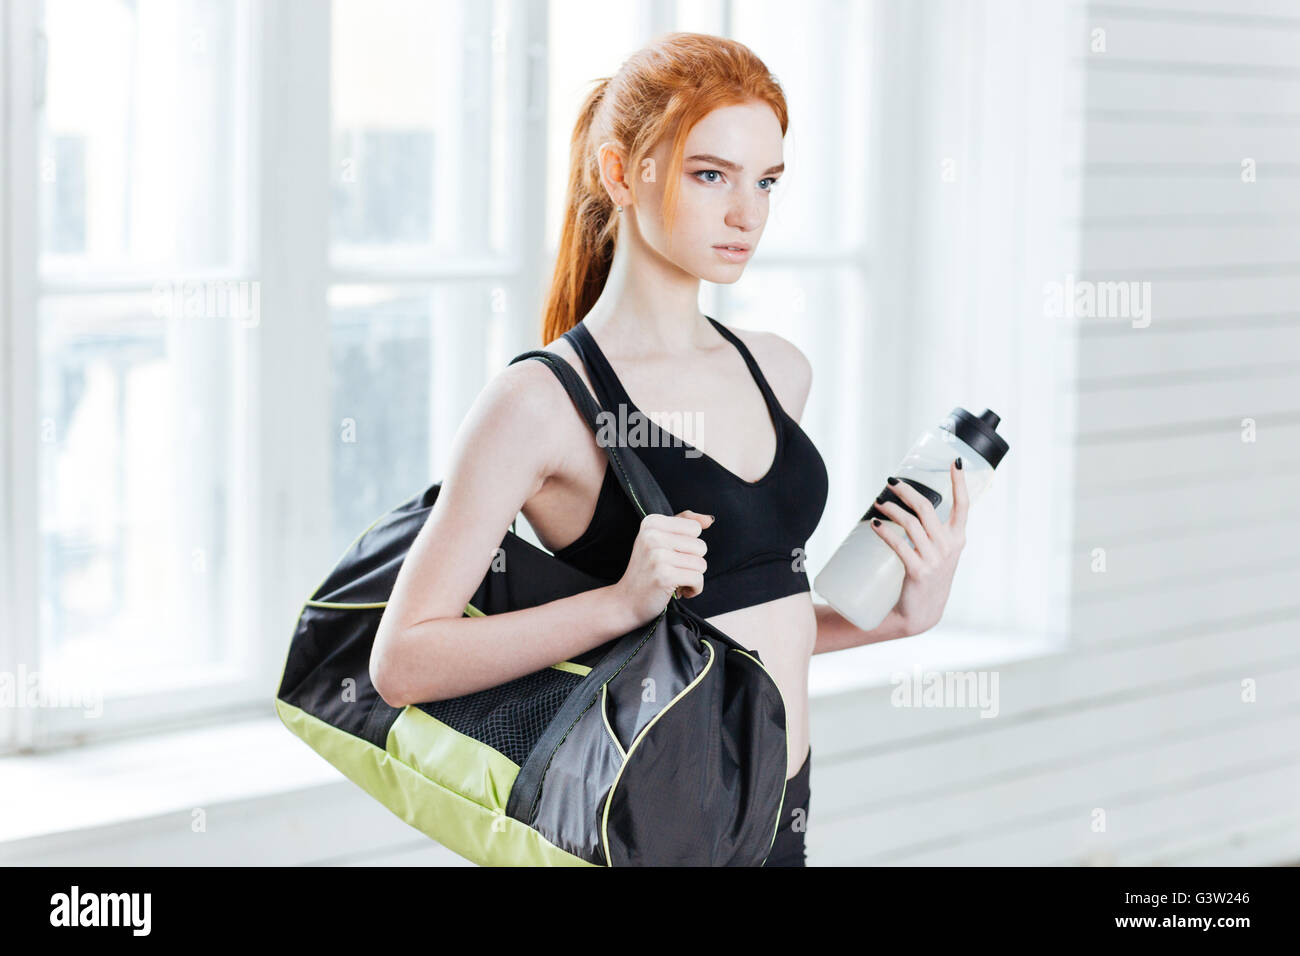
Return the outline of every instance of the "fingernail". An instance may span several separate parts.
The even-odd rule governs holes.
[[[892,486],[898,483],[898,478],[891,476],[887,479],[887,483]]]
[[[880,520],[877,518],[873,518],[872,521],[873,525],[879,527],[881,524]]]
[[[883,493],[878,496],[875,500],[877,504],[881,504],[885,503],[885,497]]]
[[[962,461],[960,457],[956,458],[956,469],[962,469]]]

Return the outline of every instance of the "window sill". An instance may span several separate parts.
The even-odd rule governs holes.
[[[983,670],[1018,661],[1062,653],[1067,645],[1061,639],[945,626],[941,625],[917,636],[880,642],[814,656],[810,661],[809,696],[814,698],[854,691],[896,685],[902,678],[910,678],[914,671],[931,672]]]
[[[331,785],[352,788],[340,772],[287,731],[276,715],[235,723],[132,738],[45,753],[0,757],[0,778],[7,782],[0,794],[0,862],[7,848],[23,843],[25,855],[44,838],[65,840],[69,835],[142,822],[235,802],[282,801],[284,796]],[[922,635],[815,656],[810,667],[810,696],[817,697],[887,686],[915,668],[925,671],[979,669],[1060,651],[1060,643],[942,627]]]
[[[237,801],[276,796],[344,780],[336,769],[287,731],[277,715],[229,724],[130,738],[43,753],[0,757],[0,778],[7,782],[0,795],[0,860],[7,844],[36,837],[94,829]]]

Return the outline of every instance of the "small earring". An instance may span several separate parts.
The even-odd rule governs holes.
[[[618,204],[617,209],[618,213],[621,213],[623,210],[623,206]]]

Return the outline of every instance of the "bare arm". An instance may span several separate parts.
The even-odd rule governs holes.
[[[454,439],[450,466],[435,504],[402,565],[376,635],[369,671],[376,690],[391,707],[447,699],[492,687],[575,656],[654,620],[676,587],[688,598],[702,591],[706,546],[699,533],[712,519],[688,510],[673,516],[652,513],[643,518],[626,568],[618,582],[526,609],[466,619],[463,609],[482,581],[511,521],[549,476],[562,472],[566,459],[596,439],[551,370],[536,361],[527,361],[505,368],[479,395]]]
[[[377,633],[370,664],[371,678],[384,700],[393,706],[444,699],[491,687],[574,656],[629,631],[642,623],[613,585],[517,611],[472,618],[462,617],[465,607],[487,572],[495,551],[521,507],[562,460],[564,443],[573,441],[574,427],[587,428],[551,371],[535,360],[509,366],[484,388],[459,429],[439,496],[400,570]]]
[[[817,623],[816,639],[812,653],[817,654],[841,650],[866,644],[912,636],[895,610],[891,610],[882,622],[871,630],[865,631],[853,624],[828,605],[814,600],[813,605]]]

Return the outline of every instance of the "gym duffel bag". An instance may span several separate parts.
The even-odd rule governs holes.
[[[436,501],[441,481],[378,519],[357,539],[301,609],[274,705],[286,727],[401,819],[460,855],[483,865],[643,865],[762,866],[773,844],[785,795],[787,764],[786,713],[781,693],[755,651],[747,649],[671,598],[655,620],[578,656],[494,687],[451,699],[391,708],[380,698],[369,678],[369,659],[380,619],[403,560]],[[532,607],[605,584],[510,532],[463,613],[473,617]],[[676,514],[639,458],[627,448],[605,447],[621,485],[641,513]],[[601,408],[567,362],[550,352],[535,349],[511,360],[539,359],[554,371],[594,433]]]

